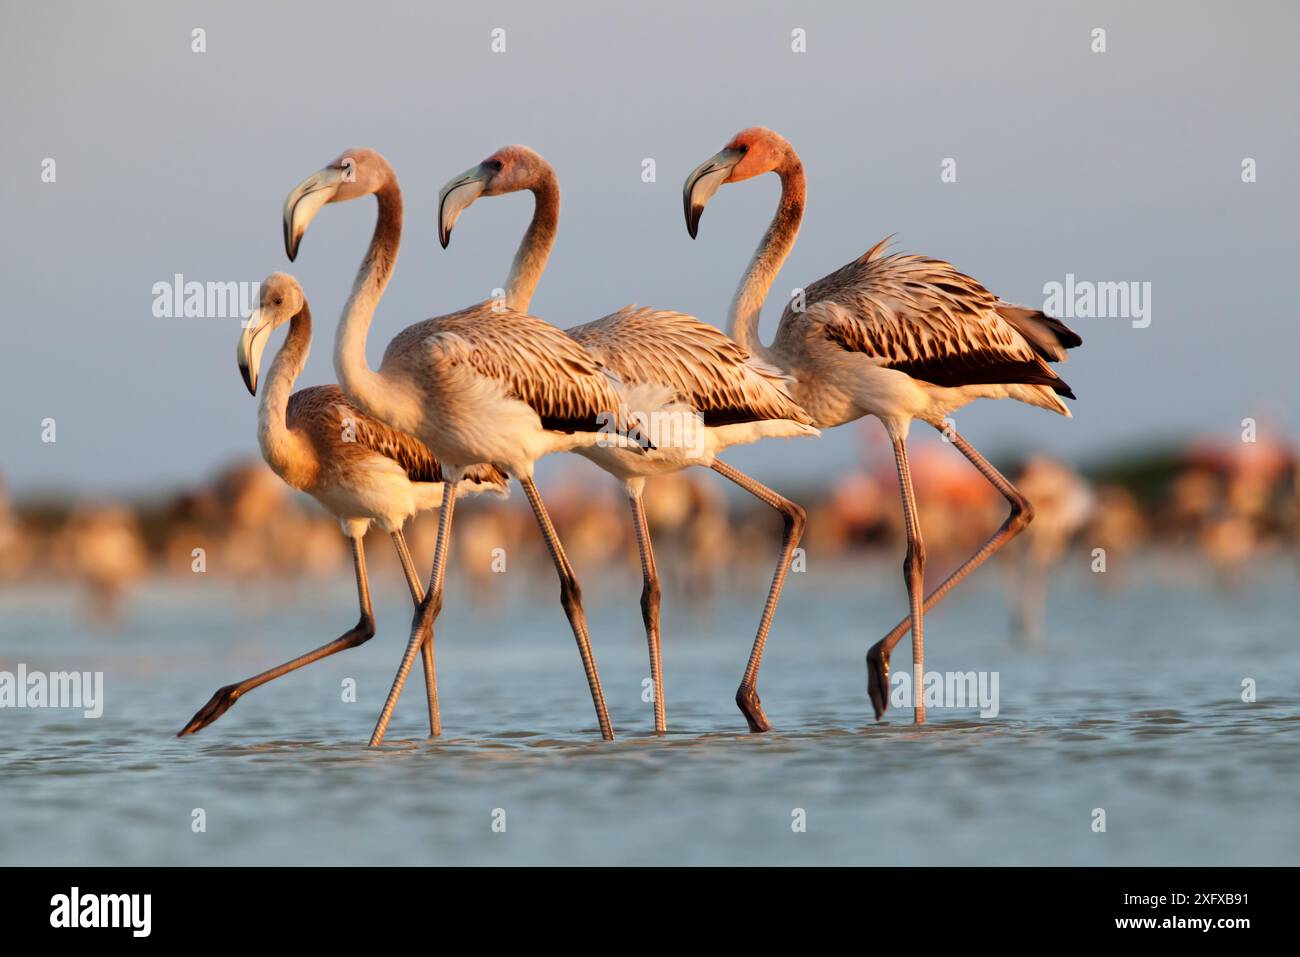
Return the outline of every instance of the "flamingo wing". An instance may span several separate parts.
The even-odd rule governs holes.
[[[886,240],[844,267],[809,285],[804,292],[804,321],[808,334],[819,336],[843,349],[878,359],[881,365],[941,387],[999,383],[1042,384],[1071,399],[1075,394],[1044,361],[1081,340],[1058,321],[1003,302],[976,281],[943,261],[915,255],[882,253]],[[794,301],[786,308],[781,324],[799,321]]]
[[[769,420],[789,420],[811,426],[811,417],[790,397],[789,380],[780,370],[758,360],[722,331],[689,315],[667,310],[628,306],[598,320],[567,330],[567,335],[576,340],[625,383],[662,385],[670,389],[678,401],[688,404],[710,426]]]
[[[356,408],[338,385],[323,385],[300,390],[290,397],[285,418],[291,427],[309,431],[318,444],[326,442],[337,451],[349,449],[382,456],[398,463],[411,482],[436,483],[445,481],[441,465],[428,448],[414,437],[394,429]],[[473,484],[506,486],[509,478],[496,466],[478,465],[467,471],[466,480]]]
[[[439,353],[440,361],[450,366],[466,364],[479,376],[499,383],[506,395],[528,404],[537,414],[545,429],[564,432],[588,431],[598,432],[608,428],[609,416],[618,414],[622,403],[614,377],[582,346],[546,321],[488,302],[411,326],[392,340],[385,354],[384,365],[410,354],[417,342]]]

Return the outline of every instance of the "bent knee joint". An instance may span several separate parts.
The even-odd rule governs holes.
[[[444,603],[442,590],[440,587],[429,600],[429,614],[430,618],[437,617],[443,608]]]
[[[793,502],[787,502],[783,508],[785,532],[788,537],[795,538],[801,537],[807,525],[807,513],[803,507]]]
[[[658,582],[649,581],[644,585],[641,597],[641,608],[644,617],[648,617],[658,611],[661,599],[661,590]]]
[[[1035,516],[1035,510],[1031,502],[1023,497],[1013,503],[1010,519],[1013,527],[1020,530],[1028,526],[1033,520]]]
[[[561,602],[567,613],[580,608],[582,604],[582,596],[581,589],[576,579],[565,574],[561,579]]]
[[[413,619],[413,627],[419,627],[424,624],[432,622],[439,614],[443,606],[443,601],[441,590],[437,590],[428,595],[417,607]]]
[[[340,649],[350,649],[358,647],[364,644],[374,637],[375,633],[373,628],[367,629],[360,625],[344,636]]]
[[[909,545],[903,564],[904,575],[910,579],[914,577],[918,579],[923,578],[926,564],[925,546],[919,541],[913,545]]]

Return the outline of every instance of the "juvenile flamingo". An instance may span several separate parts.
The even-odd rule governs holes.
[[[314,386],[290,393],[307,360],[311,339],[311,311],[301,288],[292,276],[276,272],[261,283],[260,305],[248,319],[239,339],[237,361],[248,391],[256,396],[262,353],[273,331],[288,321],[290,333],[270,366],[259,405],[259,444],[266,463],[287,484],[312,496],[339,520],[352,549],[360,608],[360,622],[334,641],[258,675],[219,689],[179,733],[178,737],[195,733],[218,719],[246,692],[330,655],[365,643],[376,634],[363,549],[363,538],[372,521],[390,534],[417,607],[424,595],[402,532],[403,523],[417,512],[440,507],[446,491],[441,467],[426,447],[358,410],[336,385]],[[504,495],[508,491],[507,477],[497,469],[478,465],[458,489],[459,493],[490,491]],[[424,665],[431,736],[441,734],[432,644],[425,644]]]
[[[742,346],[793,377],[792,395],[822,429],[871,415],[880,419],[893,443],[909,546],[903,568],[911,613],[867,653],[868,691],[878,720],[888,706],[890,653],[910,625],[913,635],[915,722],[924,724],[923,677],[923,613],[1030,522],[1033,512],[1029,501],[944,420],[957,409],[978,398],[1011,398],[1070,417],[1062,398],[1075,395],[1046,363],[1066,360],[1066,351],[1083,340],[1056,318],[1003,301],[946,262],[914,255],[885,254],[886,239],[842,268],[813,283],[787,305],[771,347],[763,345],[757,332],[761,307],[798,234],[806,199],[806,180],[801,161],[791,144],[771,130],[755,126],[736,135],[720,152],[691,172],[684,186],[684,205],[688,231],[694,239],[705,204],[721,186],[775,171],[783,186],[777,211],[741,281],[728,313],[728,330]],[[1010,516],[986,544],[923,600],[925,555],[907,458],[906,439],[913,418],[938,428],[1010,503]]]
[[[656,732],[666,733],[660,640],[660,586],[643,500],[645,478],[697,465],[712,469],[774,509],[784,518],[782,545],[752,650],[735,699],[753,732],[771,730],[755,685],[772,620],[795,548],[799,545],[805,523],[804,509],[716,457],[728,447],[770,437],[817,435],[808,415],[791,399],[785,375],[756,359],[718,329],[682,313],[630,306],[566,332],[627,384],[667,387],[680,407],[669,428],[650,428],[656,449],[645,455],[605,445],[576,450],[624,483],[632,513],[643,575],[642,611],[649,649]],[[517,251],[504,291],[507,306],[526,313],[555,241],[559,214],[559,185],[553,166],[532,149],[518,145],[504,147],[445,185],[440,194],[439,237],[445,249],[459,215],[480,196],[498,196],[525,190],[534,193],[534,214]]]
[[[534,462],[543,455],[608,442],[647,444],[635,428],[613,424],[627,422],[627,409],[652,409],[663,400],[659,392],[626,389],[589,353],[548,322],[488,301],[408,327],[389,343],[378,371],[370,369],[365,356],[366,337],[376,306],[390,278],[400,241],[403,205],[396,176],[386,160],[374,150],[354,148],[306,179],[289,194],[284,207],[285,250],[292,261],[310,221],[324,205],[374,195],[379,206],[375,230],[339,324],[333,357],[339,381],[351,401],[368,414],[422,441],[442,463],[447,483],[454,490],[472,465],[489,462],[520,481],[560,577],[561,601],[577,642],[603,738],[612,739],[613,733],[591,647],[577,579],[533,481]],[[432,625],[442,606],[444,570],[456,499],[450,496],[442,507],[430,586],[418,610],[406,652],[371,739],[371,746],[380,744],[414,659],[426,641],[432,641]]]

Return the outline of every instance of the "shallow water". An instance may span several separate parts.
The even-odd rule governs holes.
[[[1195,575],[1155,571],[1118,589],[1098,590],[1090,576],[1057,576],[1044,649],[1029,653],[1009,642],[1004,580],[990,570],[927,617],[927,667],[999,672],[1000,714],[982,719],[974,709],[930,709],[928,726],[916,729],[906,708],[871,723],[861,655],[904,608],[895,561],[792,578],[758,684],[776,733],[751,737],[732,700],[761,602],[761,592],[727,595],[710,608],[691,607],[671,588],[665,596],[665,678],[671,734],[658,739],[640,691],[647,671],[634,572],[586,586],[594,643],[618,741],[600,742],[576,650],[552,591],[504,594],[489,611],[452,597],[439,625],[437,648],[444,737],[428,742],[417,668],[381,751],[364,747],[403,647],[409,608],[401,592],[377,590],[380,633],[372,642],[252,692],[199,736],[177,740],[173,735],[216,688],[322,643],[356,620],[349,583],[342,581],[278,595],[265,588],[151,586],[132,600],[123,623],[112,634],[86,628],[72,592],[45,590],[0,593],[0,669],[104,670],[106,707],[97,721],[61,710],[0,710],[0,864],[464,864],[468,863],[1295,864],[1300,857],[1300,650],[1295,577],[1260,568],[1244,590],[1225,596]],[[1245,677],[1258,682],[1258,702],[1240,701]],[[895,672],[911,667],[906,641],[895,656]],[[357,703],[342,701],[346,678],[356,678]],[[1095,808],[1106,810],[1106,832],[1092,831]],[[191,829],[195,808],[204,809],[206,832]],[[806,832],[792,830],[795,808],[806,814]]]

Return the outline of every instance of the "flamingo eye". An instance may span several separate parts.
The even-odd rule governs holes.
[[[277,296],[274,301],[274,304],[278,306],[282,304],[282,297]]]
[[[504,165],[502,161],[498,160],[495,160],[488,163],[487,165],[496,172],[500,172],[502,170]]]

